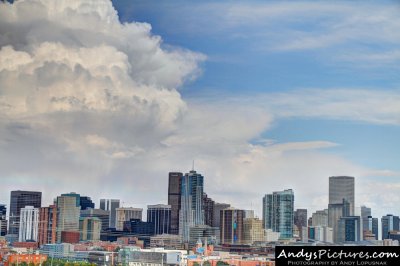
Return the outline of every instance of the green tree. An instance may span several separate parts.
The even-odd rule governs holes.
[[[215,264],[218,266],[229,265],[229,264],[223,261],[219,261]]]

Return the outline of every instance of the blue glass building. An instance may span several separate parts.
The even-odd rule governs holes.
[[[184,242],[189,242],[190,235],[189,232],[190,227],[204,224],[204,216],[202,204],[202,200],[204,187],[204,177],[200,174],[193,170],[183,176],[181,182],[181,206],[179,224],[179,232]]]
[[[292,189],[276,192],[272,194],[267,194],[263,199],[263,211],[264,229],[271,229],[275,232],[280,232],[280,238],[284,239],[293,238],[294,210],[294,195]]]

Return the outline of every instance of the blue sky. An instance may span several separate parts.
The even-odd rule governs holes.
[[[122,21],[137,21],[151,24],[153,33],[161,36],[165,43],[193,50],[205,54],[207,59],[202,66],[203,73],[196,81],[184,86],[181,90],[184,99],[254,96],[261,94],[295,90],[308,88],[329,89],[341,88],[380,91],[399,91],[399,57],[395,57],[388,62],[384,59],[367,61],[357,60],[357,56],[386,54],[396,51],[400,39],[395,32],[385,32],[392,36],[374,38],[375,34],[381,34],[378,27],[368,34],[368,25],[357,25],[356,23],[368,22],[368,17],[379,16],[400,9],[400,5],[393,0],[378,4],[371,2],[338,2],[331,4],[320,2],[301,2],[302,9],[295,11],[296,3],[285,3],[256,1],[244,2],[221,1],[217,3],[210,1],[198,2],[176,1],[161,2],[157,1],[113,1]],[[400,128],[398,124],[392,125],[370,123],[348,119],[331,119],[302,117],[277,120],[272,129],[263,133],[263,137],[273,139],[278,142],[307,141],[318,139],[327,140],[341,144],[330,152],[335,152],[354,162],[379,168],[399,171]],[[333,34],[346,27],[353,31],[353,35],[334,38],[327,44],[316,44],[312,47],[296,47],[280,50],[280,41],[297,42],[296,36],[304,34],[316,39]],[[249,14],[237,15],[236,20],[229,16],[229,12],[240,12],[242,6]],[[322,10],[321,14],[316,14],[303,9],[307,6]],[[377,19],[384,27],[391,29],[391,25],[385,25],[389,17]],[[267,8],[276,9],[277,14],[270,14]],[[350,21],[361,14],[354,26]],[[329,11],[329,5],[335,5],[335,9]],[[253,19],[251,11],[255,12]]]
[[[168,171],[190,171],[194,159],[197,170],[204,174],[206,191],[216,202],[227,202],[238,208],[255,208],[257,214],[261,214],[261,200],[264,194],[291,188],[295,191],[295,207],[309,208],[309,212],[328,207],[328,177],[334,175],[356,176],[356,206],[366,205],[372,208],[373,215],[379,217],[387,213],[399,214],[400,161],[400,48],[400,4],[396,1],[337,1],[333,2],[317,1],[275,2],[253,1],[95,1],[67,1],[55,6],[51,0],[21,0],[12,4],[0,3],[0,57],[0,174],[3,178],[0,202],[7,202],[10,189],[43,190],[44,202],[50,204],[57,195],[73,191],[90,196],[96,201],[101,198],[119,198],[129,206],[146,208],[147,204],[166,203]]]
[[[184,99],[188,101],[210,101],[223,102],[225,98],[248,98],[245,104],[254,99],[256,106],[260,104],[257,98],[261,95],[270,95],[283,92],[291,93],[298,91],[304,96],[306,89],[314,89],[323,94],[324,90],[359,90],[377,93],[399,93],[399,48],[400,37],[395,31],[400,21],[391,19],[400,10],[400,6],[396,1],[376,2],[304,2],[224,1],[214,2],[210,1],[198,2],[176,1],[161,2],[157,1],[113,1],[122,21],[137,21],[151,24],[153,33],[162,37],[164,43],[203,53],[208,58],[201,64],[203,74],[195,81],[185,85],[180,90]],[[329,115],[317,114],[291,114],[286,117],[275,118],[272,125],[258,137],[268,139],[276,143],[299,142],[318,140],[333,142],[338,145],[323,151],[341,157],[359,165],[396,172],[395,177],[381,176],[377,173],[365,179],[393,182],[398,182],[399,175],[400,141],[399,112],[392,116],[398,122],[372,121],[368,116],[360,118],[354,117],[350,109],[348,114],[335,115],[335,110]],[[348,103],[360,104],[364,99],[351,98]],[[380,108],[388,95],[384,95],[381,102],[370,108]],[[323,100],[322,105],[329,104],[329,97]]]

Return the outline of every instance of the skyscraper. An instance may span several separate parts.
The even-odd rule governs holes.
[[[328,224],[333,230],[333,234],[334,242],[338,241],[338,222],[341,217],[353,216],[354,212],[355,192],[354,177],[348,176],[330,176],[329,179],[329,194],[328,217]]]
[[[329,204],[342,204],[344,199],[349,202],[350,206],[350,216],[354,215],[355,189],[354,177],[346,176],[333,176],[329,177]]]
[[[85,209],[90,208],[94,209],[95,205],[91,199],[90,197],[86,196],[80,196],[80,204],[81,210],[87,210]]]
[[[41,207],[39,210],[39,234],[38,238],[39,244],[40,246],[46,244],[55,244],[57,240],[56,238],[57,236],[57,209],[56,205],[51,205],[48,207]]]
[[[179,234],[179,214],[181,206],[181,182],[183,174],[179,172],[171,172],[169,173],[168,196],[168,203],[171,207],[171,215],[170,230],[170,234]]]
[[[112,228],[116,228],[116,209],[120,207],[120,200],[118,199],[100,199],[100,209],[107,211],[109,211],[109,222],[107,226],[107,227]],[[104,227],[104,223],[102,226]]]
[[[87,241],[87,240],[91,241],[95,241],[100,240],[101,222],[99,218],[95,217],[81,217],[79,221],[80,235],[80,240],[83,241]]]
[[[337,203],[328,205],[328,225],[333,231],[333,241],[336,242],[339,240],[338,234],[340,232],[338,231],[339,221],[341,217],[349,217],[350,215],[350,204],[347,200],[343,199],[341,204]]]
[[[200,174],[193,170],[186,174],[182,177],[181,192],[181,205],[179,225],[179,231],[182,238],[185,243],[189,243],[189,230],[191,226],[204,224],[204,216],[202,204],[203,191],[204,181],[204,177]]]
[[[21,208],[20,213],[19,239],[19,242],[34,241],[35,243],[38,239],[38,235],[39,215],[39,209],[32,206],[26,206],[23,208]]]
[[[363,240],[362,236],[362,232],[361,217],[359,216],[349,216],[345,217],[341,217],[338,222],[338,233],[337,242],[341,243],[346,242],[352,242],[359,241]]]
[[[296,211],[294,213],[294,223],[298,228],[300,231],[303,227],[307,227],[307,209],[296,209]]]
[[[230,207],[221,211],[220,222],[221,229],[220,232],[221,235],[220,240],[222,244],[243,244],[244,240],[244,231],[243,224],[244,214],[244,210],[235,209]]]
[[[154,226],[154,233],[155,235],[164,234],[169,234],[170,225],[171,217],[171,206],[169,205],[157,204],[159,205],[148,205],[147,214],[147,222],[152,223]]]
[[[214,227],[211,227],[207,225],[197,225],[190,227],[189,245],[187,247],[192,248],[199,244],[199,239],[204,245],[207,244],[215,244],[216,242],[217,237],[219,237],[220,233],[219,229]],[[203,242],[205,240],[208,242]]]
[[[57,222],[57,241],[59,244],[62,240],[62,235],[76,235],[77,232],[79,237],[79,222],[80,212],[79,199],[76,195],[78,194],[63,194],[57,197],[56,204],[58,213]]]
[[[278,192],[273,192],[273,194],[266,194],[263,200],[263,211],[264,229],[271,229],[275,232],[280,232],[280,238],[289,238],[293,237],[294,211],[294,195],[292,189],[282,191]]]
[[[220,215],[222,210],[230,207],[230,204],[222,203],[216,203],[218,202],[214,203],[213,217],[213,221],[212,226],[220,228]]]
[[[0,204],[0,236],[5,236],[7,233],[7,223],[6,216],[7,210],[6,205],[2,204]]]
[[[41,202],[42,192],[28,191],[22,191],[18,190],[16,191],[11,191],[10,200],[9,224],[8,234],[18,235],[19,231],[20,210],[26,206],[32,206],[35,208],[41,208]]]
[[[323,209],[325,210],[318,210],[314,213],[312,215],[312,226],[319,226],[323,227],[324,226],[328,226],[328,209]]]
[[[203,193],[203,204],[204,220],[204,224],[209,226],[213,226],[213,222],[214,208],[215,203],[212,199],[208,197],[206,193]]]
[[[373,222],[375,222],[371,215],[371,208],[369,208],[365,206],[361,206],[361,215],[363,230],[363,234],[364,240],[366,235],[371,236],[372,233],[373,235]],[[377,223],[377,218],[375,218],[376,220]],[[378,237],[378,235],[375,236]]]
[[[371,216],[371,208],[365,206],[361,206],[361,217],[364,219],[368,217],[369,216]]]
[[[381,223],[382,227],[381,226],[382,232],[382,240],[387,239],[390,231],[399,231],[400,226],[399,224],[399,220],[400,222],[399,216],[395,216],[391,214],[387,214],[387,215],[382,217],[381,219]]]
[[[80,217],[98,217],[101,222],[101,230],[105,230],[109,228],[110,212],[102,209],[96,209],[88,208],[88,209],[80,211]]]
[[[264,242],[264,232],[262,220],[260,220],[257,218],[244,218],[243,223],[244,239],[244,243],[246,244],[253,245],[253,243],[258,241],[263,242]]]
[[[376,240],[378,240],[378,218],[374,218],[371,216],[369,216],[365,219],[363,219],[363,234],[364,240],[366,240],[368,236]]]
[[[75,198],[76,206],[77,207],[81,208],[80,207],[80,202],[81,202],[80,198],[81,198],[80,194],[78,194],[74,192],[69,192],[71,193],[65,193],[60,195],[63,196],[73,197]]]
[[[135,208],[129,207],[125,208],[117,208],[116,211],[116,230],[122,231],[124,228],[124,222],[129,222],[131,218],[132,219],[135,219],[142,220],[142,213],[143,209],[141,208]]]

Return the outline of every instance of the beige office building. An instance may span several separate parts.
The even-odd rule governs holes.
[[[142,215],[143,209],[141,208],[136,208],[128,207],[126,208],[116,208],[116,230],[122,231],[124,226],[124,222],[129,221],[131,220],[129,219],[138,219],[142,220]]]

